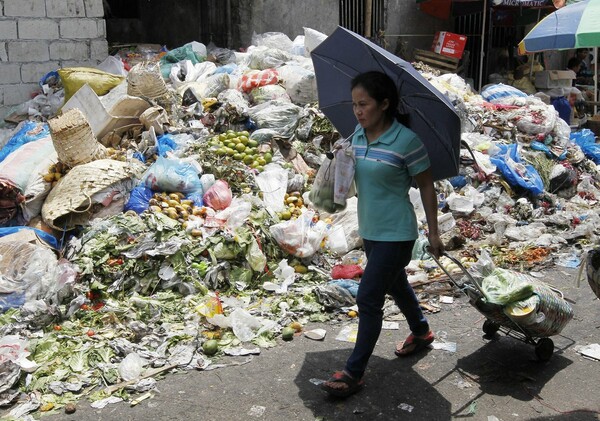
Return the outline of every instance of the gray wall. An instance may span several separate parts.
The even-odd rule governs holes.
[[[452,31],[452,20],[445,21],[431,16],[419,10],[418,4],[413,0],[387,0],[387,22],[385,34],[385,39],[388,45],[387,49],[405,59],[412,60],[412,56],[414,48],[430,50],[434,36],[437,31]]]
[[[0,0],[0,118],[3,118],[12,106],[21,104],[28,100],[34,92],[39,91],[38,81],[48,72],[61,67],[80,66],[94,66],[106,58],[108,53],[102,0]]]
[[[233,29],[233,42],[235,48],[250,46],[253,32],[259,33],[270,32],[283,32],[292,40],[298,35],[304,35],[303,27],[308,27],[329,34],[337,27],[339,19],[339,0],[234,0],[231,5],[236,15],[234,19],[236,23]]]

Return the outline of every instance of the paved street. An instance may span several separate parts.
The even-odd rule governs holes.
[[[399,359],[393,355],[394,342],[407,334],[404,322],[400,321],[400,330],[383,331],[366,376],[367,386],[362,392],[346,400],[329,399],[315,384],[329,375],[332,370],[341,368],[351,349],[351,343],[338,341],[334,338],[346,322],[322,325],[329,332],[323,342],[315,342],[303,336],[297,337],[291,342],[281,342],[275,349],[265,350],[248,364],[227,367],[205,372],[197,371],[168,375],[158,383],[159,393],[133,407],[124,403],[110,405],[101,410],[92,409],[85,400],[80,402],[76,414],[45,417],[48,421],[77,419],[102,420],[315,420],[461,420],[600,420],[600,405],[597,394],[600,377],[600,362],[585,358],[576,351],[577,347],[600,342],[600,304],[584,279],[579,289],[575,284],[576,271],[560,268],[545,272],[551,283],[560,288],[574,302],[575,316],[560,336],[553,337],[557,349],[548,363],[537,362],[533,346],[499,333],[494,340],[483,339],[481,328],[484,318],[462,297],[444,306],[441,312],[428,316],[438,337],[457,344],[456,352],[433,349],[419,356]],[[229,357],[221,362],[242,361],[247,357]]]

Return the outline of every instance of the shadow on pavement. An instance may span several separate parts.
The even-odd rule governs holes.
[[[411,367],[419,358],[402,359],[402,364],[397,358],[386,359],[373,355],[370,360],[365,379],[366,387],[357,394],[345,399],[330,397],[315,383],[329,378],[333,371],[342,369],[349,354],[350,350],[333,350],[321,352],[306,352],[304,361],[298,375],[294,380],[299,390],[299,396],[316,417],[335,420],[358,419],[390,419],[451,420],[451,404]]]
[[[536,356],[534,346],[504,335],[498,335],[469,356],[458,359],[456,369],[465,377],[476,381],[480,386],[482,393],[498,396],[510,396],[515,399],[523,401],[530,401],[541,392],[545,384],[573,362],[556,351],[547,363],[539,361]]]
[[[530,419],[530,421],[598,421],[598,416],[596,412],[582,411],[572,411],[567,414],[563,414],[555,416],[539,417]]]

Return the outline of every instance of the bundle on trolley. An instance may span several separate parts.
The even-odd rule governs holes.
[[[586,266],[588,282],[590,286],[596,297],[600,298],[600,247],[594,249],[589,251],[586,258]]]
[[[455,285],[468,296],[470,304],[486,317],[483,327],[484,334],[491,337],[499,330],[512,337],[534,345],[537,357],[543,361],[550,360],[554,350],[554,344],[550,337],[558,335],[573,317],[573,309],[558,289],[530,276],[518,272],[494,267],[492,260],[484,249],[477,264],[468,271],[458,260],[448,255],[444,255],[460,268],[464,275],[461,280],[454,280],[455,274],[450,274],[438,259],[434,259]]]

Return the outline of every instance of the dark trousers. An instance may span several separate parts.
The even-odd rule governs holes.
[[[406,265],[410,262],[414,241],[390,242],[364,240],[364,247],[367,257],[367,265],[361,279],[356,300],[359,311],[359,325],[356,343],[353,351],[346,364],[346,369],[354,378],[362,378],[381,331],[384,305],[386,293],[392,297],[406,318],[411,332],[416,336],[425,335],[429,330],[429,325],[421,310],[414,291],[408,282],[405,270]]]

